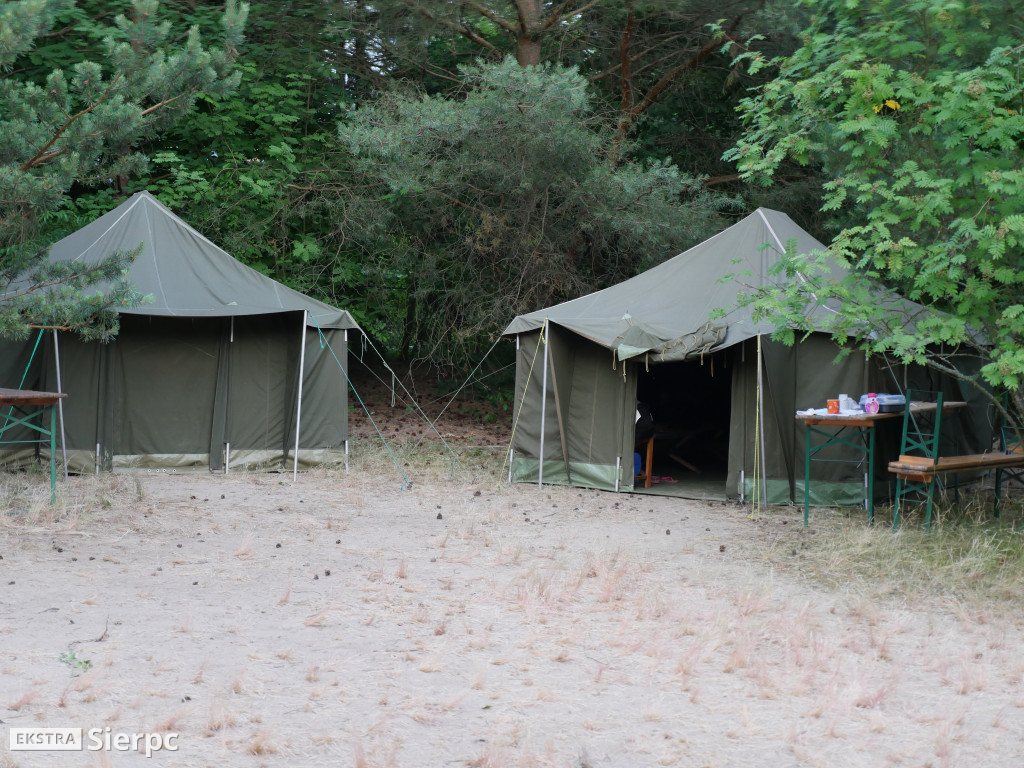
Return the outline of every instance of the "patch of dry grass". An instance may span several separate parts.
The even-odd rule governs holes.
[[[942,508],[930,530],[925,529],[920,518],[910,517],[894,532],[891,527],[891,510],[876,508],[876,526],[867,526],[862,514],[845,515],[829,512],[814,517],[809,528],[793,524],[791,511],[764,514],[758,527],[762,534],[759,555],[788,573],[796,573],[826,587],[851,586],[865,594],[876,596],[898,595],[907,600],[936,598],[975,604],[1018,604],[1024,597],[1024,527],[1020,510],[1004,503],[1001,519],[990,518],[991,504],[975,502],[960,509]]]

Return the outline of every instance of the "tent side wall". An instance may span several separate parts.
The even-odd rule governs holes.
[[[623,376],[623,362],[613,367],[611,352],[563,329],[549,325],[544,332],[549,344],[543,344],[541,331],[519,334],[514,421],[512,479],[518,482],[542,482],[612,490],[632,488],[633,420],[636,391],[636,377],[629,366]],[[543,406],[543,474],[542,479],[540,458],[542,402]]]
[[[302,313],[290,312],[270,315],[193,319],[122,315],[120,335],[109,344],[87,343],[63,333],[59,339],[63,390],[69,394],[63,405],[69,470],[90,473],[99,469],[154,468],[178,470],[223,470],[228,457],[229,469],[291,466],[294,458],[300,343],[306,344],[298,463],[303,466],[344,461],[347,437],[346,330],[324,329],[324,348],[315,329],[302,327]],[[52,340],[48,338],[22,388],[57,390]],[[13,354],[4,357],[3,385],[17,387],[21,375],[13,371],[26,356],[23,345],[10,345]],[[5,461],[22,463],[31,456],[4,451]]]
[[[853,353],[837,361],[838,348],[826,335],[814,334],[791,347],[761,337],[762,374],[761,378],[762,436],[757,432],[758,384],[758,339],[750,339],[737,346],[734,370],[727,487],[727,496],[752,498],[756,481],[763,499],[770,503],[802,502],[804,490],[804,427],[794,418],[795,410],[823,405],[825,400],[842,392],[856,397],[868,387],[868,369],[861,353]],[[816,457],[833,461],[812,463],[812,503],[822,505],[854,505],[862,501],[864,491],[863,472],[855,450],[831,450]],[[764,449],[764,477],[759,477],[755,467],[755,450],[761,452],[762,438]]]
[[[949,454],[980,451],[990,447],[990,416],[982,394],[976,391],[962,392],[958,382],[921,367],[890,366],[883,356],[866,357],[862,352],[853,352],[838,360],[839,349],[826,334],[814,334],[792,347],[762,337],[762,386],[766,487],[765,499],[770,503],[803,503],[805,480],[805,426],[794,418],[795,410],[824,406],[826,400],[844,392],[855,398],[868,391],[903,393],[908,387],[944,391],[947,400],[968,400],[970,408],[943,418],[944,452]],[[757,399],[757,338],[741,344],[734,376],[727,495],[751,498],[754,488],[754,442]],[[811,465],[811,504],[825,506],[853,506],[862,503],[865,494],[864,453],[840,445],[817,453]],[[891,498],[895,483],[886,465],[898,455],[902,418],[893,418],[876,424],[875,498]],[[812,443],[817,446],[823,438],[812,435]]]
[[[324,340],[323,347],[316,329],[309,328],[305,338],[305,355],[299,459],[300,466],[310,466],[342,461],[347,453],[348,431],[348,329],[322,329]],[[293,434],[291,448],[295,447]]]

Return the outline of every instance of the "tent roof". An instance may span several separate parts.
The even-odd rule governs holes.
[[[507,336],[541,328],[545,319],[617,352],[619,360],[650,352],[657,361],[682,360],[707,351],[724,348],[760,334],[770,334],[776,327],[769,319],[755,322],[751,307],[736,307],[740,295],[783,280],[770,270],[784,255],[787,241],[794,240],[799,254],[828,249],[800,227],[786,214],[761,207],[736,224],[688,250],[643,273],[607,289],[515,318],[503,333]],[[813,327],[825,328],[824,317],[839,311],[837,305],[811,306],[807,313]],[[849,273],[835,264],[831,274],[838,280]],[[725,311],[723,316],[710,319],[715,310]]]
[[[350,314],[287,287],[243,264],[188,225],[146,190],[133,195],[120,205],[52,246],[48,257],[54,261],[81,261],[95,265],[119,250],[132,250],[143,244],[143,249],[130,267],[128,279],[140,293],[152,295],[153,301],[120,311],[126,314],[191,317],[210,317],[264,314],[308,310],[308,325],[329,328],[358,328]],[[97,290],[105,291],[109,285],[100,283]]]

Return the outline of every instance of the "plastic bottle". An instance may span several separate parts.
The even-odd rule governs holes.
[[[869,414],[877,414],[879,411],[879,404],[876,393],[871,392],[867,394],[867,396],[864,407],[865,412]]]

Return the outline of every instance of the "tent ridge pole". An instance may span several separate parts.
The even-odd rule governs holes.
[[[779,250],[784,253],[786,251],[786,247],[778,236],[765,215],[763,211],[759,208],[757,212],[772,236]]]
[[[297,474],[301,418],[302,395],[304,372],[305,342],[306,332],[307,310],[303,310],[302,319],[302,332],[300,340],[300,361],[298,379],[297,406],[296,417],[295,441],[293,461],[293,482],[297,480]]]

